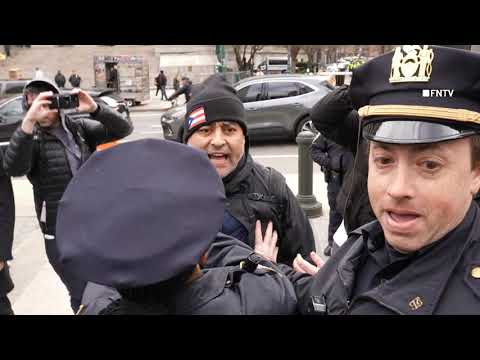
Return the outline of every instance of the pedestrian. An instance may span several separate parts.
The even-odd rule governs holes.
[[[43,73],[38,66],[37,68],[36,66],[35,70],[34,79],[42,79],[43,77]]]
[[[54,94],[59,94],[59,89],[49,80],[33,80],[26,84],[23,94],[23,104],[26,114],[21,124],[13,134],[6,150],[3,163],[6,173],[11,176],[27,176],[33,186],[35,207],[40,227],[44,237],[47,256],[51,265],[69,291],[72,309],[76,311],[80,304],[85,282],[66,271],[59,261],[56,234],[56,222],[58,203],[71,179],[75,176],[98,144],[122,138],[130,134],[133,128],[131,122],[107,106],[96,103],[84,90],[74,88],[73,93],[79,96],[78,112],[89,113],[89,117],[76,117],[74,121],[61,109],[49,109],[49,98]]]
[[[14,313],[7,294],[13,290],[14,285],[11,278],[7,261],[12,260],[12,247],[14,234],[15,214],[15,210],[14,195],[10,177],[5,172],[1,166],[0,171],[0,315],[13,315]],[[0,160],[3,160],[3,150],[0,148]]]
[[[171,101],[179,96],[183,94],[185,97],[185,101],[187,102],[189,101],[191,97],[192,85],[192,81],[187,77],[182,77],[182,86],[173,94],[166,100]]]
[[[297,253],[307,257],[315,248],[313,233],[308,219],[296,198],[287,185],[284,177],[276,169],[264,167],[253,160],[249,153],[248,129],[245,120],[245,109],[234,89],[221,74],[215,74],[203,82],[187,105],[187,110],[182,135],[184,143],[206,152],[223,181],[228,202],[222,233],[235,234],[253,248],[255,243],[255,232],[256,220],[261,220],[264,231],[269,221],[273,222],[273,227],[278,233],[279,250],[278,254],[279,262],[291,265]]]
[[[159,80],[159,84],[161,91],[161,100],[167,100],[168,98],[166,94],[167,77],[164,74],[163,70],[161,70],[158,76]],[[158,93],[158,87],[157,89],[157,95]]]
[[[4,49],[6,57],[10,57],[11,55],[10,51],[11,45],[4,45]]]
[[[342,212],[337,205],[337,197],[341,189],[345,175],[353,167],[353,154],[349,151],[341,146],[329,140],[320,133],[319,133],[314,140],[311,147],[311,156],[314,161],[319,164],[324,175],[325,182],[327,183],[327,192],[329,207],[328,245],[324,250],[324,256],[330,256],[333,244],[333,236],[342,222],[343,217]]]
[[[294,275],[301,313],[379,315],[383,314],[450,315],[480,313],[480,299],[478,290],[480,278],[480,265],[477,260],[480,255],[480,208],[473,200],[480,187],[480,89],[477,82],[480,65],[480,54],[446,47],[421,45],[406,45],[379,57],[353,70],[350,93],[353,106],[358,110],[367,150],[364,154],[368,162],[368,195],[376,219],[349,234],[348,241],[318,270]]]
[[[116,92],[119,92],[119,76],[118,72],[117,65],[113,65],[113,66],[110,71],[109,82],[109,86],[107,87],[115,89]]]
[[[180,85],[179,74],[177,73],[178,74],[174,77],[173,81],[173,85],[174,91],[178,91],[180,87]]]
[[[63,88],[65,87],[66,79],[64,75],[62,74],[60,70],[58,70],[56,75],[54,79],[54,80],[56,84],[59,88]]]
[[[288,315],[296,312],[296,299],[292,284],[271,261],[254,253],[252,248],[235,239],[219,233],[223,218],[225,198],[222,182],[205,154],[182,144],[156,139],[145,139],[122,144],[94,155],[68,187],[60,204],[58,216],[59,251],[64,264],[76,276],[90,281],[84,295],[84,303],[78,314],[127,315]],[[214,267],[201,269],[208,260]],[[266,235],[271,239],[271,225]],[[84,228],[88,228],[88,236],[84,236]],[[260,233],[259,242],[264,241]]]
[[[76,70],[73,70],[71,76],[69,77],[69,81],[72,87],[75,88],[80,88],[81,81],[81,77],[80,76],[76,74]]]

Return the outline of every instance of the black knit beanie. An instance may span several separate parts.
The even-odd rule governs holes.
[[[245,136],[247,136],[247,129],[245,121],[245,111],[242,103],[237,95],[236,91],[221,74],[215,74],[206,79],[202,84],[194,89],[192,98],[187,103],[187,111],[185,116],[183,136],[183,142],[186,143],[191,135],[198,129],[204,125],[218,121],[232,121],[238,123],[241,127]]]

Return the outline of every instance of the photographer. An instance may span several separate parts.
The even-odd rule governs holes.
[[[26,84],[23,95],[23,107],[27,112],[21,124],[12,136],[4,157],[4,169],[9,176],[27,176],[33,186],[36,212],[40,227],[44,236],[47,256],[53,268],[67,288],[70,294],[72,309],[76,312],[80,304],[85,282],[75,277],[64,269],[59,260],[56,235],[56,222],[58,203],[71,179],[99,144],[122,138],[130,134],[133,129],[131,122],[107,107],[96,103],[87,93],[80,89],[73,89],[71,98],[66,101],[54,101],[53,94],[59,94],[59,90],[52,82],[45,80],[34,80]],[[75,96],[79,96],[76,111],[90,114],[72,121],[62,107],[71,107]],[[53,103],[57,103],[59,108],[51,108]]]

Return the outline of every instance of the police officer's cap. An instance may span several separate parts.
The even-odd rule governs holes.
[[[420,143],[430,143],[461,138],[480,133],[480,54],[473,52],[437,46],[419,45],[404,45],[394,51],[378,57],[353,70],[353,74],[350,90],[352,101],[362,119],[364,137],[380,142],[405,144]]]
[[[146,139],[121,144],[93,154],[69,184],[60,202],[57,220],[57,240],[62,262],[65,267],[81,279],[118,288],[133,288],[162,282],[193,268],[207,249],[221,228],[223,218],[225,195],[222,181],[205,153],[188,146],[162,140]]]

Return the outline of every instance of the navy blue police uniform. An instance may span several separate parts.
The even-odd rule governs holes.
[[[301,313],[309,314],[480,314],[480,210],[473,198],[466,215],[459,225],[440,239],[412,253],[401,253],[389,245],[378,220],[368,223],[350,233],[346,242],[314,276],[289,272],[290,277],[295,284]],[[366,140],[390,144],[428,144],[480,135],[480,54],[443,47],[422,45],[398,47],[394,52],[383,55],[354,70],[350,90],[352,101],[361,118],[363,136]]]
[[[222,181],[205,153],[189,146],[162,140],[146,139],[121,144],[94,154],[71,181],[60,202],[57,229],[62,264],[73,273],[89,282],[79,314],[290,314],[296,312],[296,299],[293,285],[274,264],[254,253],[250,247],[238,240],[220,233],[225,214],[225,195]],[[205,252],[214,268],[199,269],[200,259]]]

